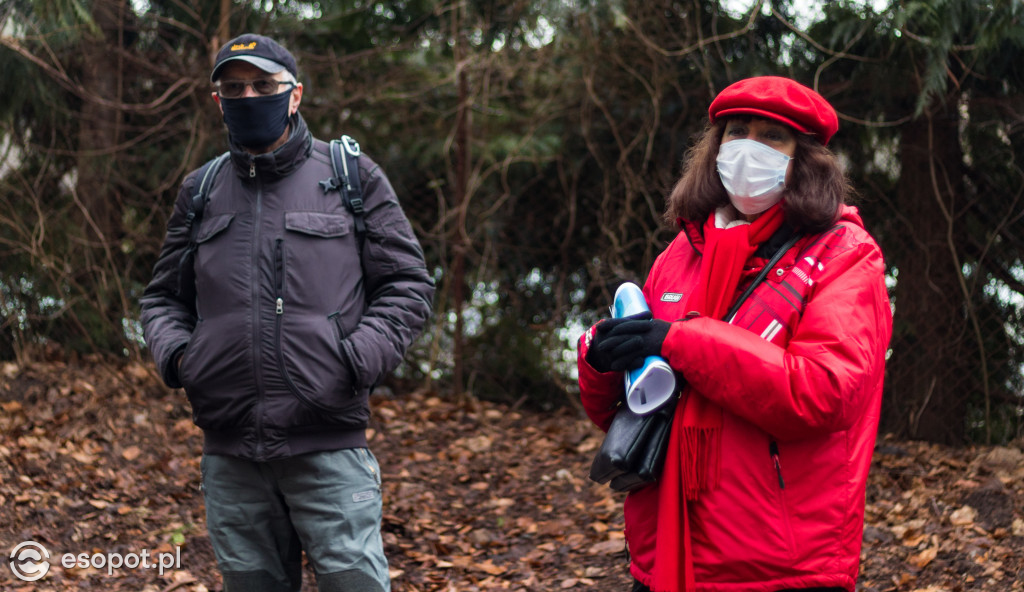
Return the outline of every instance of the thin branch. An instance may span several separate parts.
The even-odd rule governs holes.
[[[677,57],[684,56],[719,42],[744,36],[751,31],[764,0],[758,0],[757,4],[751,9],[751,13],[743,27],[734,32],[716,35],[708,38],[702,38],[692,45],[676,50],[667,50],[648,37],[638,25],[624,13],[617,13],[644,44],[651,50],[665,57]]]
[[[39,67],[65,89],[85,100],[115,110],[145,114],[160,112],[178,103],[191,93],[199,83],[196,79],[186,77],[180,78],[172,83],[158,98],[148,103],[141,103],[135,104],[112,101],[92,93],[87,90],[81,85],[75,82],[65,73],[63,69],[48,63],[37,56],[12,37],[2,36],[0,40],[0,44],[17,53]],[[175,91],[188,84],[188,91],[175,95]]]

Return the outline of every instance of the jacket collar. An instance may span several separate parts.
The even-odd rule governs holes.
[[[295,170],[308,158],[312,151],[312,137],[304,120],[297,111],[291,118],[289,139],[283,145],[271,152],[258,155],[254,155],[232,142],[230,148],[232,161],[235,165],[237,174],[248,179],[253,171],[262,181],[274,181],[287,176]]]
[[[796,232],[788,223],[784,223],[766,242],[760,244],[753,257],[765,259],[770,258],[778,248],[782,246]],[[680,232],[685,235],[693,248],[699,253],[703,254],[705,239],[703,232],[703,224],[680,218],[677,222],[680,228]]]
[[[677,221],[680,231],[687,239],[695,250],[702,254],[705,241],[702,231],[703,224],[680,218]]]

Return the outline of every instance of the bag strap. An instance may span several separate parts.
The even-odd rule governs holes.
[[[213,182],[220,170],[229,158],[231,152],[226,152],[204,163],[197,173],[198,181],[194,186],[194,190],[185,219],[185,225],[189,232],[188,244],[179,261],[179,294],[183,293],[185,286],[188,282],[185,280],[186,270],[191,267],[192,259],[197,248],[197,241],[200,224],[208,199],[208,195]]]
[[[186,227],[190,229],[190,235],[189,248],[194,250],[200,221],[202,217],[208,197],[209,190],[220,169],[231,153],[225,152],[204,164],[199,171],[199,181],[196,185],[190,204],[190,208],[185,221]]]
[[[729,310],[724,319],[727,322],[731,322],[734,316],[738,313],[739,309],[745,300],[751,295],[754,290],[765,278],[769,272],[778,262],[782,257],[801,237],[800,233],[795,233],[779,248]]]
[[[358,243],[362,244],[365,232],[364,205],[358,166],[358,158],[361,152],[359,145],[351,136],[344,135],[339,139],[330,140],[329,147],[334,177],[319,182],[325,194],[333,190],[338,190],[341,194],[343,202],[353,215]]]

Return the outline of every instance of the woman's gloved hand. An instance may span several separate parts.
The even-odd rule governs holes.
[[[652,318],[651,312],[644,312],[634,315],[601,321],[595,326],[592,339],[585,357],[586,362],[600,372],[632,370],[641,366],[647,356],[660,355],[662,345],[671,326],[669,322]]]

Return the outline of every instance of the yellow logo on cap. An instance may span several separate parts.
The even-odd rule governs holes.
[[[255,48],[258,42],[254,41],[248,44],[236,44],[231,46],[230,51],[251,50]]]

